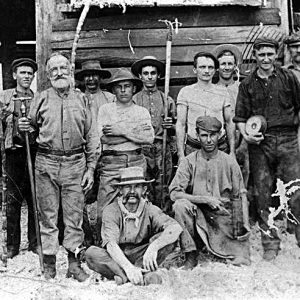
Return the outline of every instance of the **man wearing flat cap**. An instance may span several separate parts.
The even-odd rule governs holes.
[[[173,120],[175,120],[175,104],[172,98],[168,96],[168,115],[166,121],[164,115],[164,93],[158,89],[157,84],[158,79],[162,79],[165,74],[165,65],[153,56],[145,56],[140,60],[136,61],[131,68],[133,74],[141,79],[143,83],[143,87],[141,91],[134,95],[133,100],[136,104],[146,108],[150,113],[152,125],[154,129],[155,135],[154,144],[143,146],[142,149],[147,161],[147,179],[154,178],[155,180],[150,189],[149,200],[154,204],[162,208],[162,202],[165,199],[160,199],[163,186],[161,174],[162,170],[162,150],[164,128],[168,129],[168,141],[165,154],[166,160],[166,181],[169,183],[172,171],[172,156],[170,147],[171,139],[171,135],[175,135],[175,125],[173,125]]]
[[[139,285],[158,284],[162,282],[162,279],[157,271],[158,267],[162,264],[166,257],[174,250],[176,242],[182,230],[179,224],[173,219],[166,215],[156,206],[151,204],[148,200],[146,195],[147,185],[152,181],[146,181],[144,177],[144,172],[143,168],[137,167],[130,167],[120,170],[120,176],[118,182],[114,184],[118,189],[119,194],[116,201],[106,206],[103,212],[103,222],[101,230],[102,238],[102,248],[93,246],[88,249],[85,254],[85,258],[89,267],[109,279],[115,279],[117,284],[122,284],[129,281]]]
[[[257,67],[254,72],[243,80],[239,87],[235,115],[234,119],[241,133],[248,144],[250,167],[250,172],[253,178],[254,192],[263,247],[263,258],[269,262],[277,256],[280,249],[280,240],[276,231],[268,227],[268,219],[270,212],[270,207],[278,207],[278,200],[271,195],[275,192],[277,177],[285,183],[300,177],[300,155],[299,151],[300,143],[299,127],[300,93],[299,83],[294,73],[287,69],[276,66],[277,53],[279,44],[276,40],[265,37],[260,37],[253,44],[253,54],[257,63]],[[267,126],[265,133],[246,130],[246,123],[249,118],[258,115],[266,118]],[[298,220],[300,216],[299,207],[300,193],[296,192],[292,196],[290,203],[292,211]],[[297,242],[300,246],[300,224],[295,227]]]
[[[99,108],[97,127],[102,145],[102,150],[100,160],[100,176],[99,189],[97,197],[97,230],[101,229],[102,212],[104,208],[115,200],[118,193],[117,188],[113,184],[119,181],[119,169],[134,166],[142,167],[146,172],[146,161],[141,149],[143,145],[153,143],[154,137],[154,131],[151,122],[151,118],[147,109],[138,105],[134,104],[132,97],[142,86],[141,80],[137,78],[127,69],[123,68],[117,70],[108,83],[107,87],[116,95],[116,101],[111,103],[105,104]],[[100,232],[98,232],[98,244],[100,240]]]
[[[291,59],[291,63],[285,67],[293,72],[297,78],[300,83],[300,31],[293,33],[289,36],[284,39],[284,43],[286,44],[290,54]]]
[[[181,160],[175,176],[169,188],[171,200],[174,201],[173,207],[175,214],[175,218],[183,228],[183,232],[180,237],[180,246],[186,257],[183,269],[193,269],[197,264],[198,252],[205,246],[210,252],[218,257],[226,259],[234,265],[250,265],[249,252],[249,242],[248,205],[241,171],[235,159],[231,156],[218,149],[218,140],[221,133],[222,124],[217,118],[208,116],[199,116],[196,121],[196,130],[201,149],[193,152]]]
[[[219,62],[213,54],[206,52],[199,52],[194,57],[194,72],[197,76],[197,82],[181,89],[177,98],[177,119],[176,128],[177,148],[179,161],[186,155],[200,148],[201,146],[198,140],[194,126],[198,116],[211,116],[215,117],[221,122],[222,126],[219,143],[219,149],[225,151],[235,157],[235,126],[232,120],[232,112],[230,96],[226,88],[222,86],[213,84],[212,79],[216,71],[219,67]]]
[[[17,127],[18,120],[21,116],[21,101],[17,99],[22,97],[33,98],[33,93],[30,87],[37,69],[37,65],[35,61],[29,58],[20,58],[13,61],[11,66],[13,77],[16,82],[16,88],[5,90],[0,93],[0,105],[2,121],[4,128],[6,159],[6,171],[8,179],[7,186],[7,243],[8,257],[11,258],[17,255],[20,249],[21,233],[20,221],[21,215],[21,208],[24,197],[28,205],[28,242],[29,240],[28,250],[36,253],[36,249],[37,243],[35,231],[33,208],[30,187],[27,165],[27,159],[25,145],[24,141],[18,132]],[[33,159],[36,151],[33,143],[30,148]],[[26,100],[26,108],[29,109],[31,100]]]

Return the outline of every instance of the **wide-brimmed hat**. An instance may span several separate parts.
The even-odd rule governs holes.
[[[154,181],[154,179],[152,180],[146,181],[144,176],[144,172],[143,168],[139,167],[127,167],[129,168],[124,168],[120,170],[120,182],[118,183],[113,184],[113,185],[118,186],[122,186],[126,185],[143,183],[144,184],[150,183]]]
[[[107,89],[110,91],[112,91],[113,86],[118,82],[128,80],[132,81],[136,87],[136,92],[140,91],[143,85],[142,81],[138,78],[133,75],[131,71],[125,68],[119,68],[107,82]]]
[[[29,66],[34,70],[32,71],[36,72],[38,68],[37,63],[33,60],[29,58],[18,58],[20,59],[16,59],[12,62],[11,67],[12,71],[15,72],[16,68],[20,66]]]
[[[227,51],[231,52],[234,56],[235,57],[236,63],[238,66],[242,61],[242,55],[240,50],[239,49],[239,48],[234,45],[230,44],[223,44],[215,47],[212,52],[214,56],[218,59],[221,54]]]
[[[100,77],[105,79],[106,78],[110,78],[111,76],[111,72],[107,70],[102,69],[102,68],[99,61],[97,60],[89,60],[84,62],[83,62],[81,66],[81,69],[76,72],[75,74],[75,78],[80,81],[82,81],[85,75],[89,74],[90,73],[94,73],[99,74]]]
[[[152,56],[145,56],[140,60],[136,61],[131,67],[131,70],[134,75],[138,77],[141,72],[142,68],[146,66],[154,66],[156,67],[159,74],[160,74],[160,78],[163,78],[165,75],[165,64],[158,60],[156,57]]]

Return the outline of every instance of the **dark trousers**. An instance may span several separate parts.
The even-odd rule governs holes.
[[[99,273],[105,277],[111,280],[116,275],[120,276],[124,282],[129,281],[124,271],[111,257],[105,249],[94,246],[91,246],[86,252],[86,261],[90,269],[94,271]],[[137,246],[133,245],[124,247],[121,248],[128,260],[137,267],[143,267],[143,256],[147,249],[150,243],[146,244]],[[173,251],[175,247],[175,243],[168,245],[158,251],[157,260],[158,265],[161,265],[169,254]]]
[[[29,177],[28,172],[26,151],[25,147],[21,148],[18,148],[14,150],[6,149],[6,171],[8,179],[7,184],[7,245],[8,249],[19,251],[21,236],[20,222],[21,216],[21,207],[24,199],[27,201],[28,211],[28,234],[29,248],[35,248],[37,243],[34,221],[34,217],[32,200]],[[33,163],[34,162],[36,151],[32,149],[31,153]]]
[[[286,132],[284,133],[277,132],[270,134],[266,134],[264,139],[260,145],[249,145],[249,151],[250,171],[253,177],[254,193],[259,219],[259,225],[265,232],[268,228],[267,222],[270,212],[268,207],[278,207],[279,202],[279,198],[270,196],[276,191],[276,182],[277,178],[281,179],[284,183],[300,178],[300,157],[296,132]],[[262,233],[262,243],[265,250],[271,249],[278,250],[281,243],[275,230],[272,230],[271,237]],[[290,206],[293,214],[300,220],[300,190],[291,195]],[[300,246],[300,225],[295,227],[298,244]]]

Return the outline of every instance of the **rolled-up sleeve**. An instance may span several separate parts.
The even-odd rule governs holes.
[[[250,100],[251,100],[248,92],[248,88],[244,81],[240,84],[238,94],[235,112],[235,116],[232,120],[236,123],[240,123],[239,122],[245,123],[247,120],[251,115],[251,109]]]

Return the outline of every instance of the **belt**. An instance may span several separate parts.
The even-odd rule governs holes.
[[[140,155],[142,153],[142,149],[140,148],[138,148],[138,149],[126,151],[107,150],[104,150],[101,155],[102,156],[113,156],[130,155]]]
[[[39,153],[51,155],[62,156],[71,156],[77,154],[83,153],[84,151],[83,147],[78,148],[69,150],[58,150],[50,149],[39,147],[38,148],[37,152]]]

